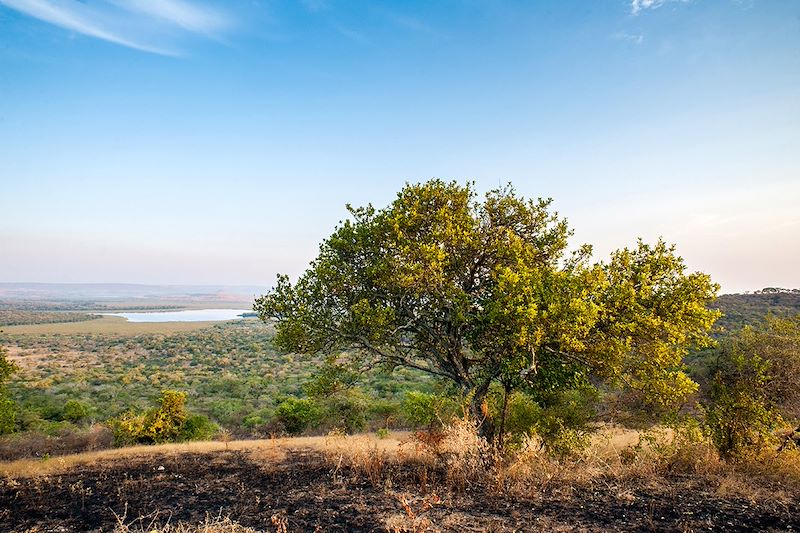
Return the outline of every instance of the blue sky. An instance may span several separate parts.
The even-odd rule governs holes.
[[[324,0],[201,3],[187,0],[0,0],[0,281],[272,284],[276,272],[299,274],[345,212],[344,203],[386,205],[405,182],[438,177],[475,181],[482,192],[510,180],[523,195],[550,197],[575,230],[574,244],[593,243],[599,260],[613,249],[662,236],[677,245],[690,268],[709,272],[727,293],[771,286],[800,287],[800,2],[745,0],[618,0],[526,2],[479,0],[372,2]]]

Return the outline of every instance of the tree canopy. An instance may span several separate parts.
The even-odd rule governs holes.
[[[687,273],[682,259],[663,241],[614,252],[607,262],[592,262],[590,245],[569,252],[570,228],[545,199],[530,200],[518,196],[510,185],[490,192],[480,201],[473,185],[435,180],[405,186],[387,208],[347,206],[351,215],[321,244],[318,256],[295,284],[281,274],[274,289],[256,300],[255,308],[262,320],[277,320],[275,344],[284,350],[305,353],[344,353],[368,366],[411,367],[451,381],[469,398],[476,416],[492,383],[501,383],[507,390],[524,389],[535,393],[564,389],[591,377],[629,386],[642,392],[647,401],[667,406],[697,388],[684,372],[682,358],[691,347],[709,345],[708,331],[719,313],[706,308],[719,289],[705,273]]]
[[[706,403],[706,419],[712,440],[722,455],[728,457],[735,457],[749,448],[769,439],[773,431],[791,420],[796,424],[800,416],[800,315],[788,318],[769,315],[760,325],[745,327],[723,340],[713,356],[713,374]],[[800,432],[799,426],[794,432]]]

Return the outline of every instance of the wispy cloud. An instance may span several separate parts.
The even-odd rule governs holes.
[[[57,0],[0,0],[0,4],[29,16],[77,33],[145,52],[172,56],[181,55],[164,43],[171,31],[177,29],[184,33],[212,35],[230,26],[230,20],[222,13],[182,0],[113,0],[101,1],[91,4],[84,2]]]
[[[612,34],[611,37],[616,40],[622,41],[638,45],[642,43],[644,39],[644,35],[640,33],[636,34],[629,33],[621,31]]]
[[[113,0],[114,4],[122,8],[136,11],[151,17],[169,22],[189,31],[201,33],[215,33],[228,27],[229,21],[227,16],[210,8],[191,4],[191,3],[181,0]]]
[[[639,13],[644,10],[650,10],[659,8],[667,3],[674,2],[688,3],[691,0],[631,0],[631,13],[634,15],[640,14]]]

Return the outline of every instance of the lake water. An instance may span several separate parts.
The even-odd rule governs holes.
[[[197,310],[188,310],[157,312],[103,313],[102,314],[108,316],[117,316],[125,318],[130,322],[186,322],[209,321],[222,321],[238,319],[242,319],[241,314],[252,312],[252,310],[240,309],[201,309]]]

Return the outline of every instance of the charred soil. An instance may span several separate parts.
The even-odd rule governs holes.
[[[338,465],[320,451],[292,449],[281,462],[266,465],[240,450],[109,460],[45,476],[0,479],[0,531],[111,531],[123,524],[134,530],[146,530],[154,524],[201,523],[208,516],[223,516],[260,531],[542,531],[800,531],[800,503],[796,497],[790,501],[753,501],[742,498],[720,496],[709,487],[689,478],[664,478],[662,483],[618,484],[613,480],[596,480],[590,485],[569,489],[536,490],[529,498],[509,495],[478,483],[456,490],[445,482],[445,473],[414,462],[396,464],[376,477]]]

